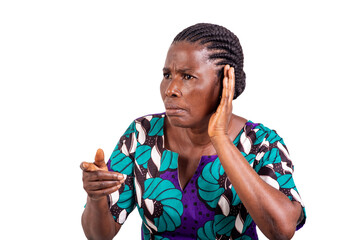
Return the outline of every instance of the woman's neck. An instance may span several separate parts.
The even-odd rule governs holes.
[[[202,155],[216,155],[215,151],[208,134],[208,126],[209,118],[206,122],[204,121],[196,127],[189,128],[185,128],[171,125],[171,124],[167,118],[165,118],[164,131],[165,148],[172,151],[179,153],[189,151],[193,151],[196,149],[201,152]],[[244,126],[247,120],[241,117],[233,115],[231,121],[229,125],[228,133],[231,140],[234,140],[238,134]]]
[[[207,146],[211,146],[211,142],[208,133],[208,125],[209,119],[206,121],[202,121],[202,123],[197,126],[188,128],[175,126],[171,125],[170,121],[165,117],[165,144],[166,148],[172,150],[184,148],[186,149],[197,148],[206,148]]]
[[[206,123],[198,127],[194,128],[183,128],[186,138],[193,146],[194,147],[202,147],[210,144],[211,141],[209,136],[208,133],[208,120]]]

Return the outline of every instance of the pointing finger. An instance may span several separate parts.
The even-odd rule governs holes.
[[[121,174],[116,172],[102,171],[97,171],[95,172],[94,172],[88,176],[88,180],[91,181],[102,181],[109,180],[124,181],[125,179],[125,177]]]
[[[92,171],[96,171],[100,169],[93,164],[94,163],[83,162],[80,164],[80,168],[84,171],[88,172]]]
[[[86,171],[87,170],[87,166],[86,162],[82,162],[80,165],[81,170]]]
[[[84,171],[88,171],[88,170],[90,166],[90,164],[86,162],[82,162],[80,165],[80,168]]]

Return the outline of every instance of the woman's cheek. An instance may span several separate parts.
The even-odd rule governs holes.
[[[163,101],[165,97],[165,92],[167,88],[165,85],[166,85],[163,79],[160,84],[160,93]]]

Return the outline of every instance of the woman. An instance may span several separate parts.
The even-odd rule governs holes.
[[[197,24],[187,28],[177,35],[169,49],[163,70],[163,78],[160,88],[162,98],[166,109],[166,113],[149,115],[135,120],[124,133],[106,165],[102,149],[97,151],[94,163],[82,163],[84,188],[88,194],[87,204],[81,219],[86,236],[90,239],[112,239],[117,233],[131,211],[136,205],[143,221],[142,230],[142,239],[257,239],[256,224],[269,239],[290,239],[293,235],[305,222],[305,212],[292,178],[293,167],[282,139],[273,131],[260,124],[256,124],[232,113],[232,99],[236,99],[245,88],[245,74],[243,70],[243,54],[238,38],[231,32],[223,27],[211,24]]]

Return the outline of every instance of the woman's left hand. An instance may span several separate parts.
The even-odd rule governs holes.
[[[208,127],[208,134],[211,139],[215,137],[222,136],[228,136],[228,129],[232,114],[232,103],[234,92],[235,81],[234,68],[227,65],[224,68],[223,88],[222,92],[221,101],[215,113],[211,116]]]

